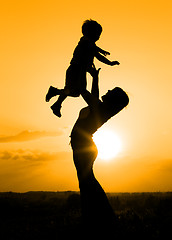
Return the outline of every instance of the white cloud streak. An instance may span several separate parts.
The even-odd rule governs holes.
[[[26,130],[19,133],[19,134],[8,136],[4,136],[0,137],[0,143],[16,142],[20,142],[36,140],[41,138],[50,137],[55,137],[59,136],[63,134],[63,131],[61,130],[55,132],[39,131],[32,131]]]

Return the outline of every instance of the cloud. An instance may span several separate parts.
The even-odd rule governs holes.
[[[55,160],[65,159],[69,159],[71,154],[72,153],[66,152],[52,152],[54,153],[40,151],[34,150],[35,151],[29,150],[17,150],[13,151],[1,151],[0,154],[0,160],[11,160],[15,161],[20,160],[18,161],[36,162],[45,162]]]
[[[24,192],[34,190],[44,190],[49,189],[58,190],[60,187],[61,191],[66,185],[66,181],[68,184],[66,188],[70,190],[72,179],[76,178],[76,173],[74,169],[71,152],[51,152],[36,150],[8,150],[6,151],[0,151],[0,191],[11,191]]]
[[[15,135],[7,136],[0,137],[0,143],[17,142],[29,141],[38,139],[46,137],[54,137],[62,135],[63,131],[61,130],[55,132],[39,131],[30,131],[26,130],[21,132],[20,133]]]

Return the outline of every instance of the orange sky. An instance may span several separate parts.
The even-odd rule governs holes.
[[[72,154],[69,142],[70,132],[80,110],[85,104],[82,98],[69,98],[64,102],[62,112],[63,116],[60,120],[54,116],[49,108],[53,101],[48,104],[43,100],[50,84],[62,88],[64,84],[65,72],[69,64],[74,49],[81,36],[81,26],[84,20],[91,18],[98,21],[103,27],[103,33],[97,45],[111,52],[110,60],[118,60],[121,64],[115,67],[109,67],[95,60],[96,67],[101,67],[100,80],[100,94],[102,95],[115,86],[119,86],[126,90],[130,98],[129,106],[106,124],[102,127],[112,130],[120,137],[123,147],[119,155],[109,162],[104,162],[97,158],[95,165],[95,174],[106,191],[172,191],[172,150],[171,146],[172,138],[172,113],[171,109],[172,97],[172,77],[171,64],[172,48],[171,44],[172,40],[172,4],[171,0],[158,1],[150,0],[130,1],[126,0],[116,1],[112,0],[102,1],[93,0],[81,1],[73,1],[65,0],[61,1],[49,0],[11,1],[7,0],[1,3],[0,14],[0,27],[1,31],[0,44],[0,77],[1,81],[0,96],[1,105],[0,118],[0,191],[16,191],[20,192],[34,190],[78,190],[78,184],[72,160]],[[88,89],[91,84],[91,78],[88,76]]]

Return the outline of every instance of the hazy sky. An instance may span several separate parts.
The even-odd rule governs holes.
[[[111,67],[95,61],[96,66],[102,68],[100,74],[100,94],[102,95],[115,86],[120,86],[127,92],[130,98],[130,105],[102,127],[111,130],[121,139],[122,147],[121,151],[115,158],[108,162],[97,159],[94,167],[96,176],[106,191],[172,191],[172,113],[171,109],[172,97],[172,72],[171,68],[172,44],[172,4],[171,0],[158,1],[160,0],[123,0],[77,1],[66,0],[60,1],[56,0],[12,1],[7,0],[1,3],[0,14],[0,26],[1,30],[0,45],[0,78],[1,82],[0,95],[1,108],[0,119],[0,191],[59,190],[78,190],[78,184],[75,169],[72,160],[72,153],[69,143],[71,130],[80,109],[86,105],[81,97],[77,98],[68,98],[63,104],[61,120],[54,116],[49,108],[55,99],[49,103],[44,102],[45,95],[49,86],[53,85],[62,88],[65,80],[65,72],[69,64],[73,51],[81,36],[81,27],[84,20],[91,18],[98,21],[104,28],[100,39],[96,44],[104,49],[111,52],[109,59],[121,62],[119,66]],[[88,76],[88,90],[91,85],[91,78]]]

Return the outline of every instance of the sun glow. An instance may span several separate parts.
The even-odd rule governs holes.
[[[107,161],[111,159],[116,157],[121,150],[122,146],[121,147],[121,142],[119,138],[113,131],[107,130],[99,130],[93,135],[93,139],[98,149],[98,158],[102,159],[103,160]]]

